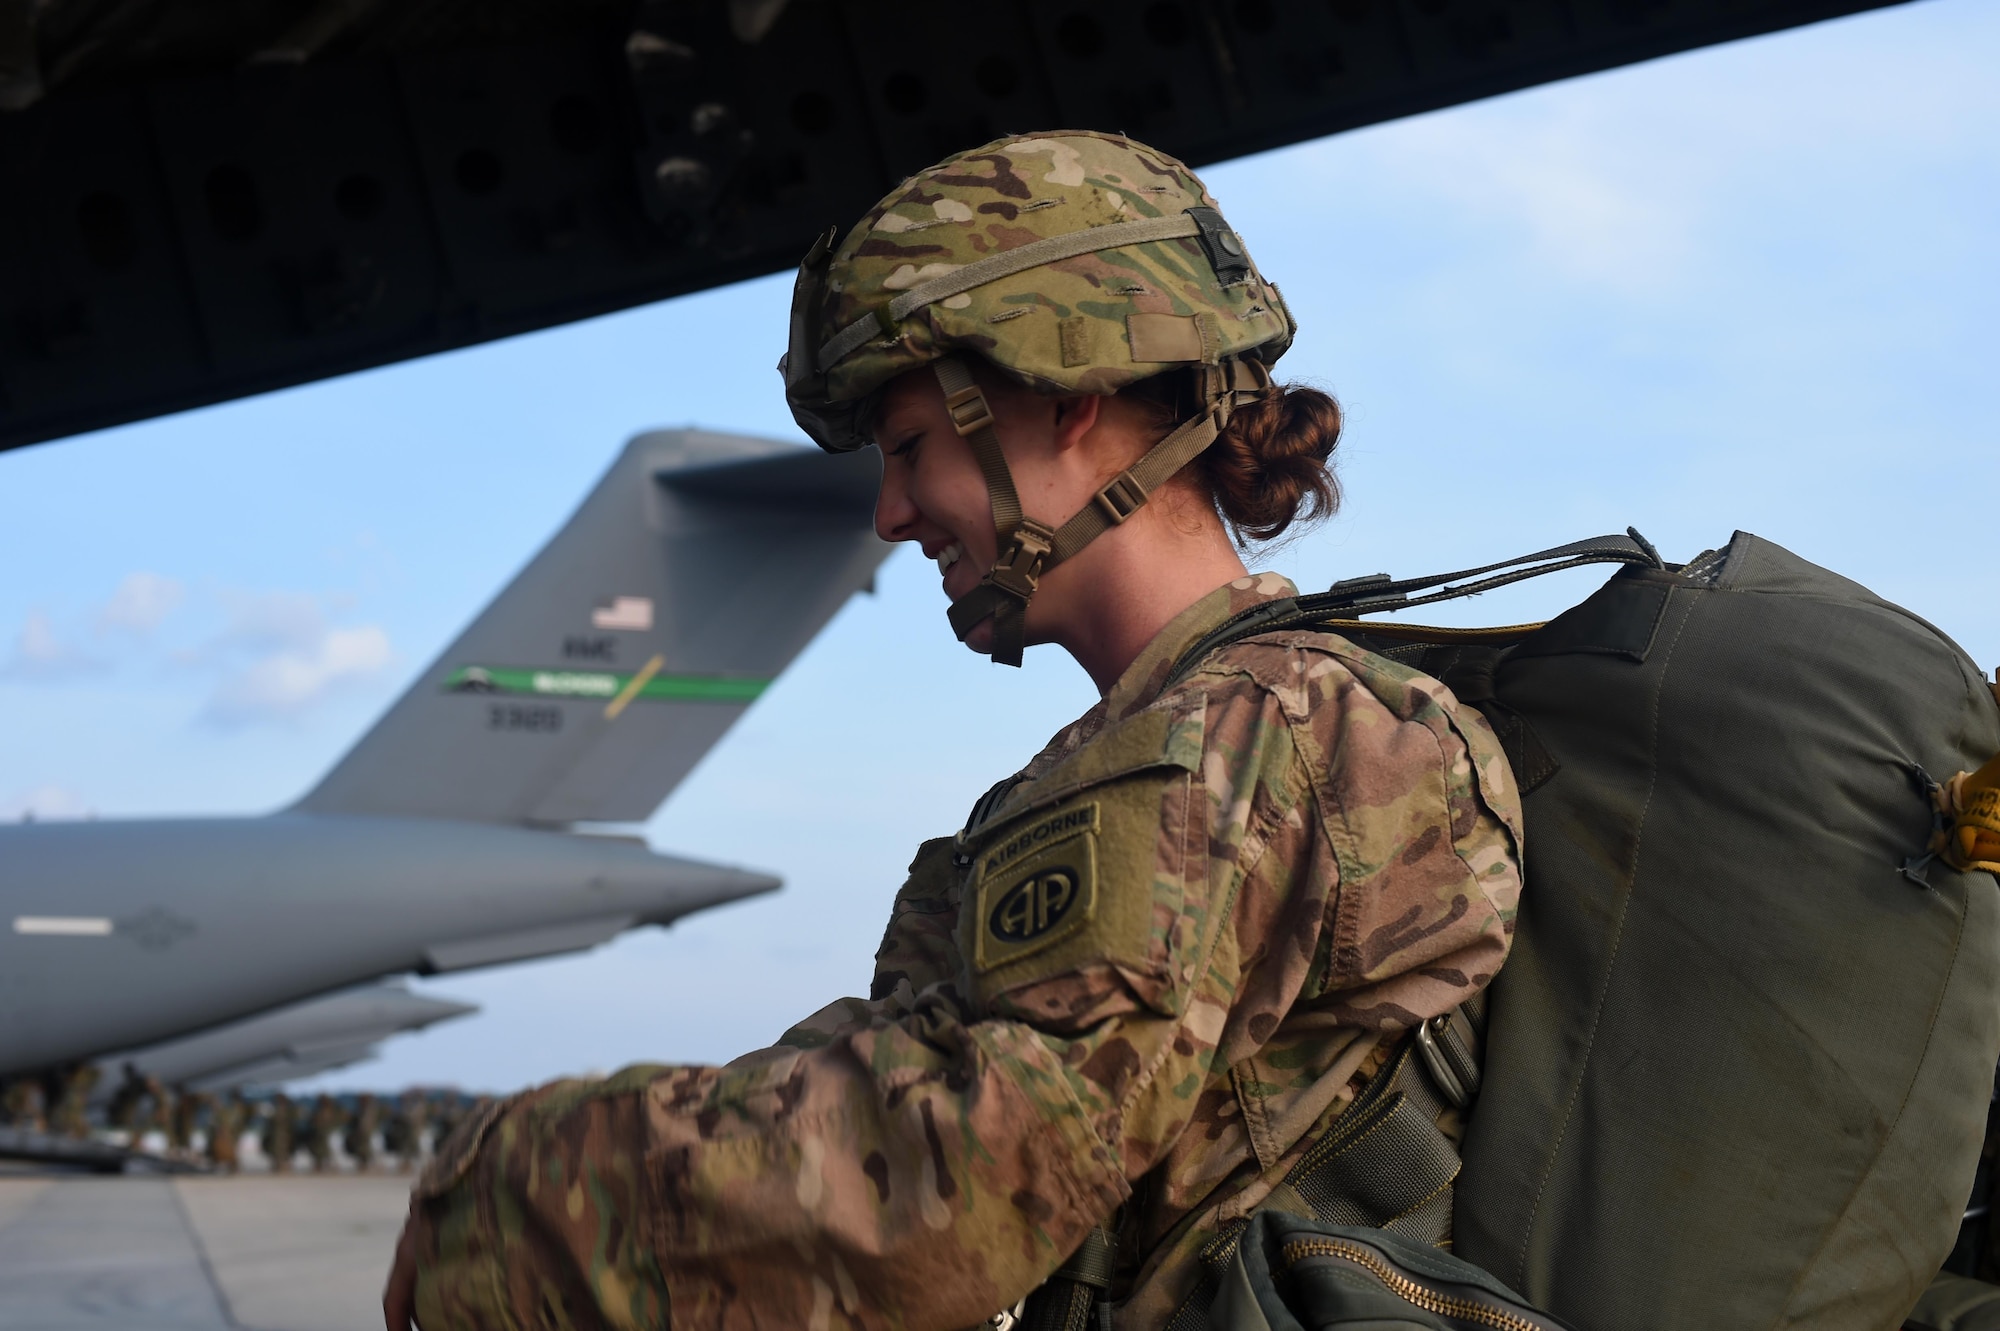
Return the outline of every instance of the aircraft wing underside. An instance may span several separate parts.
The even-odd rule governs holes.
[[[207,5],[52,0],[0,7],[0,443],[0,449],[474,343],[786,268],[829,223],[854,219],[910,170],[1008,131],[1063,127],[1128,131],[1197,165],[1570,76],[1872,8],[1891,0],[995,0],[978,8],[974,43],[962,6],[802,0],[371,5],[313,0]]]

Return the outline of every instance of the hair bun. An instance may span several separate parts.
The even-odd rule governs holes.
[[[1268,541],[1281,535],[1295,522],[1313,522],[1332,515],[1339,508],[1340,489],[1329,463],[1342,431],[1343,417],[1338,403],[1330,394],[1302,385],[1271,384],[1255,401],[1235,409],[1225,430],[1196,461],[1218,510],[1239,541]]]

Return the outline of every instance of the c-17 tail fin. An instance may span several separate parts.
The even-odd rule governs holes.
[[[835,456],[775,441],[686,429],[638,435],[561,530],[296,808],[308,812],[394,814],[545,825],[644,820],[854,591],[867,587],[888,549],[871,529],[878,467],[871,453]]]

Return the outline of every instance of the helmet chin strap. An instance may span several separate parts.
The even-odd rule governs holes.
[[[993,620],[992,661],[1013,667],[1021,665],[1025,636],[1025,613],[1043,575],[1145,505],[1156,490],[1215,441],[1238,406],[1256,399],[1272,381],[1260,361],[1229,357],[1216,366],[1195,366],[1206,407],[1202,414],[1180,424],[1137,461],[1095,493],[1086,505],[1056,529],[1025,515],[995,432],[993,415],[967,364],[955,356],[933,364],[957,433],[968,441],[985,479],[996,529],[998,558],[976,587],[949,607],[947,618],[961,643],[981,621]]]

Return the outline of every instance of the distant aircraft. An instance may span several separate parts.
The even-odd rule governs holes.
[[[328,1056],[350,1056],[415,1015],[375,990],[335,994],[397,973],[433,974],[586,949],[629,929],[780,887],[774,876],[652,853],[639,838],[589,830],[645,820],[737,718],[875,570],[889,549],[871,530],[876,465],[868,454],[837,457],[774,441],[688,430],[637,436],[565,526],[310,793],[270,816],[26,824],[0,828],[0,1076],[59,1069],[110,1055],[161,1076],[174,1063],[192,1080]]]

